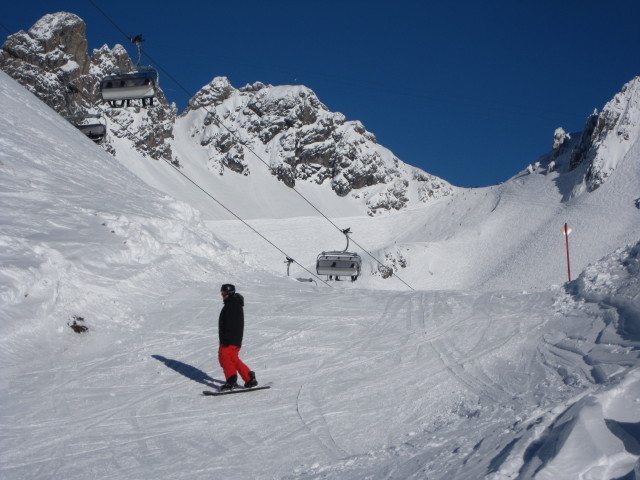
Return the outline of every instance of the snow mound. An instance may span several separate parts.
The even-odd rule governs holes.
[[[631,341],[640,342],[640,242],[635,245],[620,249],[602,260],[586,268],[576,281],[574,287],[576,295],[588,302],[597,303],[612,307],[611,315],[615,316],[614,321],[619,324],[618,331],[622,338]]]
[[[606,325],[593,348],[585,358],[595,367],[593,371],[595,381],[604,383],[603,388],[581,396],[557,416],[548,428],[529,446],[524,455],[526,462],[520,472],[521,477],[548,480],[563,478],[598,479],[638,478],[640,471],[640,375],[637,352],[640,345],[640,242],[635,245],[619,249],[586,269],[568,288],[577,302],[584,302],[584,307],[603,316]]]

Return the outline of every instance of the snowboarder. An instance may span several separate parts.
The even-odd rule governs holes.
[[[219,317],[219,361],[226,379],[226,383],[220,387],[222,391],[231,390],[237,386],[237,375],[239,374],[245,382],[245,388],[251,388],[258,385],[255,374],[239,358],[239,354],[242,344],[244,325],[244,314],[243,310],[244,302],[243,296],[236,292],[234,284],[224,284],[221,288],[221,294],[224,304]]]

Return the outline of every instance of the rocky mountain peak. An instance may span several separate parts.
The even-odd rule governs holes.
[[[112,50],[106,44],[89,55],[85,23],[75,14],[64,12],[45,15],[26,32],[22,31],[8,37],[0,52],[0,68],[27,88],[62,116],[71,117],[91,113],[104,117],[110,131],[107,140],[103,142],[103,147],[113,154],[117,154],[112,137],[129,139],[134,148],[144,155],[156,159],[162,158],[171,159],[171,149],[168,142],[172,135],[172,129],[177,110],[168,104],[162,91],[158,92],[154,107],[144,108],[133,106],[129,109],[115,109],[102,102],[99,86],[102,78],[118,70],[132,70],[134,66],[125,48],[117,43]]]
[[[69,104],[73,103],[73,94],[67,87],[89,71],[89,59],[87,51],[86,26],[82,19],[72,13],[61,12],[46,15],[33,25],[27,32],[21,31],[8,37],[0,51],[0,67],[7,73],[39,97],[55,110],[61,113],[66,111]]]
[[[234,90],[227,77],[222,76],[220,77],[215,77],[211,82],[200,89],[189,101],[189,103],[184,113],[200,108],[219,105],[221,104],[233,94]]]
[[[133,104],[126,108],[112,108],[101,101],[99,85],[102,78],[116,71],[135,68],[125,48],[119,44],[110,49],[106,44],[88,56],[85,23],[74,14],[61,12],[44,16],[27,32],[22,31],[9,37],[3,46],[0,55],[0,67],[63,116],[91,113],[102,115],[108,128],[107,138],[101,145],[115,156],[132,147],[144,156],[172,161],[175,165],[192,160],[174,155],[172,145],[182,122],[186,123],[190,142],[203,149],[204,158],[211,170],[221,175],[228,171],[232,174],[251,175],[249,152],[253,152],[268,163],[270,173],[291,188],[298,182],[310,182],[318,185],[327,184],[337,196],[361,199],[370,214],[393,209],[402,209],[412,201],[423,202],[452,193],[453,189],[447,182],[403,163],[388,150],[377,143],[375,136],[360,121],[347,121],[343,114],[330,111],[308,87],[297,85],[273,86],[258,82],[235,89],[226,77],[216,77],[193,97],[177,122],[175,105],[169,105],[160,90],[152,108]]]
[[[584,169],[584,174],[585,185],[588,191],[593,191],[603,184],[616,168],[617,164],[622,160],[635,141],[640,140],[640,75],[624,85],[621,91],[615,95],[613,99],[607,103],[601,113],[595,112],[587,119],[580,139],[572,151],[569,167],[572,171],[579,167]]]
[[[122,45],[116,44],[113,48],[109,48],[105,43],[101,48],[93,50],[91,57],[91,67],[93,73],[101,75],[108,74],[121,70],[133,69],[133,64],[126,49]]]
[[[66,54],[81,65],[81,74],[87,73],[88,56],[87,51],[86,26],[83,20],[74,14],[66,12],[61,12],[53,14],[48,14],[38,21],[29,29],[28,34],[40,44],[44,52],[54,52],[61,46],[63,46]]]
[[[190,134],[204,150],[210,169],[221,175],[228,171],[249,175],[251,171],[245,153],[248,148],[267,160],[271,173],[288,187],[294,187],[297,182],[328,183],[337,195],[364,199],[370,214],[385,210],[404,208],[412,198],[422,202],[452,193],[452,188],[448,183],[403,163],[388,150],[377,144],[375,136],[359,121],[346,121],[345,116],[338,112],[331,112],[308,87],[297,85],[271,86],[259,82],[236,90],[225,77],[217,77],[194,96],[178,123],[188,125]]]

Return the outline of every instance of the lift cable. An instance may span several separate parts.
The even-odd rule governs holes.
[[[225,210],[241,222],[264,240],[285,256],[288,262],[290,260],[295,263],[308,273],[315,277],[326,285],[332,287],[331,285],[316,275],[290,256],[248,223],[218,200],[195,181],[183,172],[176,166],[168,160],[162,157],[162,160],[169,165],[176,171],[197,188],[214,201]]]
[[[249,224],[242,218],[222,203],[206,190],[167,159],[163,157],[160,157],[161,159],[196,187],[234,217],[241,222],[268,243],[285,256],[285,257],[289,263],[295,263],[308,273],[316,278],[329,287],[334,288],[329,283],[323,280],[318,276],[309,270],[303,265],[291,257],[270,240]],[[131,137],[138,137],[139,140],[142,140],[139,135],[129,129],[130,125],[124,125],[116,120],[111,119],[123,129],[130,134]],[[90,104],[92,103],[82,92],[78,92],[86,102]]]
[[[213,120],[219,127],[223,128],[270,170],[270,165],[254,150],[250,146],[246,145],[236,132],[231,129],[218,118],[217,114],[206,106],[202,106],[211,116]],[[146,51],[140,48],[140,51],[146,55],[149,60],[184,92],[189,98],[193,98],[194,94],[187,89],[182,83],[173,76],[157,61]],[[335,228],[342,233],[344,230],[339,227],[317,207],[294,187],[289,187]],[[116,28],[127,40],[131,41],[132,37],[128,35],[101,9],[97,6],[93,0],[88,0],[109,22],[113,24]],[[353,242],[383,268],[389,268],[355,240],[351,238]],[[394,272],[393,275],[411,290],[416,290]],[[178,172],[187,178],[183,172]]]
[[[211,116],[213,120],[219,127],[223,128],[231,135],[269,169],[272,167],[254,150],[248,145],[246,145],[236,132],[231,129],[219,119],[215,111],[213,111],[207,106],[202,106]],[[185,93],[191,98],[195,95],[190,91],[171,75],[151,56],[146,51],[142,51],[156,67],[168,77]],[[298,190],[294,187],[290,187],[294,192],[334,227],[342,233],[343,229],[338,226]],[[389,268],[366,249],[352,237],[350,237],[355,244],[379,265],[384,268]],[[416,290],[394,272],[393,275],[406,286],[412,290]]]

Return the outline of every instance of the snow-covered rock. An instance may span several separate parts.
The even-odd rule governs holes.
[[[89,73],[89,57],[87,52],[86,25],[77,15],[61,12],[45,15],[26,32],[22,31],[9,36],[0,50],[0,67],[6,72],[59,113],[68,115],[72,113],[71,105],[77,102],[77,95],[70,87],[76,86],[79,80]]]
[[[596,263],[586,268],[580,275],[573,286],[576,295],[590,302],[603,304],[612,307],[611,314],[611,319],[614,323],[617,335],[630,342],[640,342],[640,241],[633,246],[623,247]]]
[[[589,191],[593,191],[599,187],[608,179],[634,143],[640,138],[640,77],[636,77],[622,87],[621,91],[615,95],[613,99],[606,104],[601,113],[594,112],[587,120],[581,136],[571,155],[570,166],[572,170],[580,167],[584,172],[583,185]],[[574,194],[580,193],[581,185],[574,190]]]
[[[103,103],[100,96],[99,85],[101,78],[119,69],[133,69],[133,64],[126,51],[120,44],[111,49],[105,45],[89,56],[87,51],[86,26],[83,20],[71,13],[59,12],[44,16],[26,32],[22,31],[8,37],[0,52],[0,68],[23,85],[61,115],[71,117],[86,114],[100,114],[111,135],[128,140],[142,155],[157,159],[164,158],[172,161],[171,149],[167,141],[171,136],[176,114],[176,107],[168,104],[164,95],[160,89],[154,107],[141,108],[137,106],[125,109],[114,109]],[[109,136],[103,145],[106,150],[117,156],[117,152]],[[76,117],[73,122],[82,122]]]
[[[212,169],[220,175],[228,170],[245,175],[252,173],[246,159],[252,151],[267,161],[270,172],[286,185],[293,188],[297,182],[308,182],[320,185],[328,183],[335,194],[342,197],[352,194],[358,197],[367,197],[366,204],[370,215],[380,211],[399,210],[409,205],[411,188],[418,193],[414,195],[419,203],[451,194],[453,190],[447,182],[403,163],[388,150],[377,143],[375,135],[369,132],[360,121],[347,121],[343,114],[329,111],[312,90],[303,86],[270,86],[259,82],[237,89],[231,86],[226,77],[216,77],[193,97],[180,121],[190,125],[190,133],[195,142],[205,149]]]
[[[369,214],[404,208],[412,202],[423,203],[452,193],[453,189],[447,182],[403,163],[388,150],[377,144],[375,136],[358,121],[347,121],[343,114],[329,111],[310,88],[302,86],[270,86],[259,82],[237,89],[224,77],[218,77],[194,95],[182,116],[191,126],[191,141],[204,149],[204,158],[213,174],[223,175],[226,171],[243,175],[262,174],[249,166],[248,157],[258,157],[268,163],[269,172],[289,188],[302,181],[320,185],[327,183],[335,194],[341,197],[351,195],[363,201]],[[117,69],[132,69],[133,65],[125,49],[119,44],[111,49],[105,45],[88,56],[84,22],[77,15],[62,12],[44,16],[27,32],[20,32],[9,37],[0,55],[0,67],[24,85],[59,113],[66,116],[87,113],[101,114],[106,120],[109,136],[103,147],[117,157],[131,145],[143,156],[172,161],[176,166],[190,160],[174,154],[170,141],[175,135],[176,107],[168,104],[161,90],[154,107],[111,108],[102,103],[99,94],[99,80]],[[114,137],[125,141],[115,143]]]

